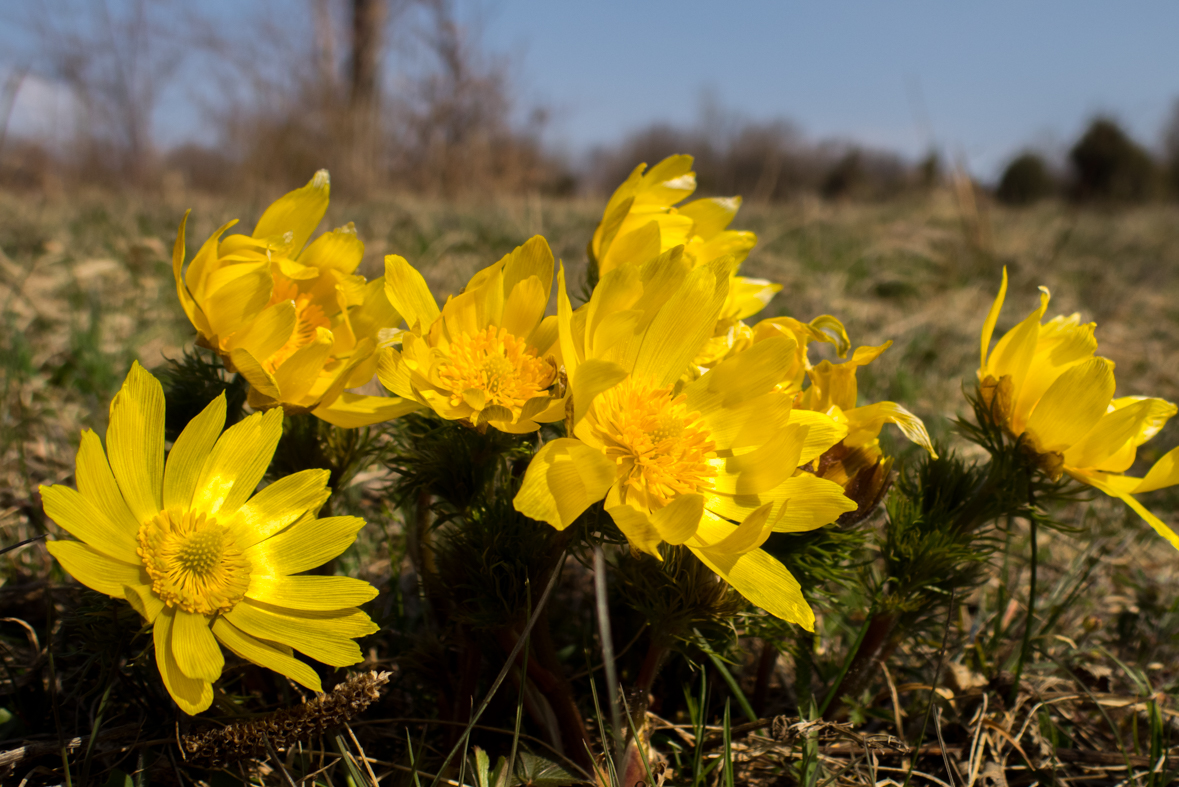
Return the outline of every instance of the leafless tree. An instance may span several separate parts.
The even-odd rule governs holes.
[[[37,49],[31,60],[51,77],[62,81],[70,87],[82,112],[77,131],[82,170],[142,185],[153,171],[156,154],[153,139],[152,117],[161,96],[184,58],[184,47],[175,45],[169,27],[175,10],[171,0],[131,0],[113,5],[106,0],[44,0],[29,6],[28,24],[35,34]]]

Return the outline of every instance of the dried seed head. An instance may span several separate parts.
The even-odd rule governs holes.
[[[267,716],[180,737],[180,746],[186,761],[198,767],[213,768],[223,767],[245,759],[265,754],[267,739],[278,752],[344,724],[380,697],[382,688],[388,681],[391,673],[373,671],[352,676],[333,690],[299,706],[281,710]]]

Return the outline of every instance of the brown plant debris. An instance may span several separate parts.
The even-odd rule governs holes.
[[[276,750],[283,750],[341,726],[363,711],[378,698],[391,673],[372,671],[352,676],[329,693],[322,694],[300,706],[279,710],[267,716],[231,724],[225,727],[182,736],[179,741],[185,760],[196,767],[211,768],[224,767],[245,759],[264,755],[267,751],[267,741]]]

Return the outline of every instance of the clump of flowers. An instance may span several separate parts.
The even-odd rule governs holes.
[[[445,418],[512,433],[536,432],[540,424],[564,418],[564,399],[554,393],[559,371],[554,356],[557,344],[556,318],[544,316],[550,297],[555,262],[547,242],[538,235],[493,265],[475,274],[460,295],[450,298],[440,311],[424,280],[402,257],[392,256],[386,260],[386,294],[411,327],[400,336],[402,349],[384,349],[379,368],[380,382],[400,396],[426,405]]]
[[[784,566],[759,548],[774,530],[801,531],[823,526],[854,507],[837,484],[795,472],[843,438],[847,431],[823,414],[792,409],[791,396],[774,388],[794,356],[794,341],[784,336],[760,344],[677,390],[677,383],[710,334],[727,295],[731,262],[719,261],[693,268],[675,249],[644,264],[619,266],[602,277],[588,304],[573,312],[560,274],[558,309],[560,340],[571,400],[567,437],[547,442],[532,460],[515,501],[516,510],[563,530],[592,504],[599,501],[634,549],[661,558],[659,544],[683,545],[749,600],[775,615],[811,629],[814,619],[797,583]]]
[[[370,382],[375,372],[377,348],[402,320],[386,298],[383,280],[366,281],[355,273],[365,249],[351,223],[308,241],[327,210],[330,186],[327,170],[320,170],[307,185],[280,198],[265,211],[251,235],[222,235],[237,222],[230,222],[218,230],[201,247],[185,271],[185,221],[180,227],[173,255],[173,271],[180,302],[199,335],[197,343],[218,352],[228,368],[241,374],[250,382],[249,403],[256,408],[281,407],[290,414],[310,413],[336,426],[355,427],[385,421],[416,409],[418,405],[395,398],[356,394],[348,391]]]
[[[990,461],[939,455],[921,418],[895,401],[861,401],[862,368],[871,367],[892,343],[854,346],[842,321],[829,314],[746,321],[768,305],[781,285],[737,275],[755,243],[753,232],[732,229],[740,197],[685,200],[696,190],[691,156],[638,166],[610,198],[590,243],[585,303],[574,304],[564,268],[538,235],[474,274],[440,305],[424,275],[401,255],[385,257],[384,277],[369,281],[356,274],[365,247],[350,224],[312,238],[329,205],[325,170],[266,209],[250,236],[220,228],[185,266],[185,221],[172,256],[178,298],[209,354],[188,397],[204,408],[165,451],[165,394],[158,381],[136,363],[111,405],[104,442],[85,431],[77,456],[76,487],[41,488],[45,512],[73,538],[50,542],[48,550],[82,585],[127,603],[151,626],[156,665],[166,690],[187,715],[209,710],[226,663],[224,650],[318,692],[320,674],[303,658],[342,668],[363,661],[357,639],[378,630],[361,606],[378,592],[363,580],[335,575],[333,563],[356,540],[365,520],[323,515],[331,489],[345,488],[377,466],[379,495],[342,504],[377,505],[420,579],[421,616],[430,616],[429,657],[405,667],[444,673],[437,696],[448,722],[474,723],[474,693],[486,675],[485,649],[508,654],[521,705],[568,755],[593,768],[583,700],[541,605],[562,603],[553,592],[569,554],[593,569],[603,655],[610,640],[608,573],[623,580],[612,588],[648,625],[603,662],[607,674],[626,674],[634,701],[631,747],[621,752],[621,774],[639,779],[638,760],[650,742],[646,711],[663,662],[679,647],[711,648],[736,630],[763,641],[757,686],[767,688],[780,651],[796,656],[800,702],[833,675],[821,715],[864,690],[905,636],[982,582],[999,523],[1027,522],[1032,545],[1025,640],[1014,673],[1016,686],[1033,637],[1037,524],[1050,522],[1039,504],[1063,498],[1068,477],[1122,499],[1179,549],[1179,536],[1137,501],[1137,494],[1179,484],[1179,448],[1139,477],[1129,476],[1138,450],[1178,409],[1157,397],[1116,396],[1113,362],[1095,355],[1094,327],[1075,315],[1043,322],[1049,299],[990,348],[1007,287],[1007,275],[982,329],[975,425],[959,422],[960,432],[990,453]],[[344,688],[303,706],[177,738],[193,761],[210,767],[288,747],[346,721],[378,698],[388,672],[346,680]],[[812,607],[855,599],[840,626],[863,626],[835,668],[818,667]],[[886,424],[915,444],[903,474],[880,441]],[[228,372],[250,413],[226,430]],[[631,645],[646,640],[646,655],[613,673]],[[889,497],[881,527],[862,524]],[[572,615],[569,626],[583,626],[589,615]]]
[[[588,247],[592,265],[596,266],[598,276],[603,276],[621,265],[643,263],[678,246],[682,248],[682,258],[693,268],[726,258],[732,263],[725,301],[717,315],[712,337],[702,348],[696,364],[705,364],[721,355],[731,346],[740,330],[740,321],[762,310],[782,286],[767,280],[737,276],[737,269],[757,243],[754,232],[728,229],[742,204],[739,196],[698,199],[676,207],[676,203],[692,195],[697,187],[690,155],[672,155],[647,170],[645,163],[638,165],[612,195]]]
[[[111,404],[105,451],[94,431],[84,431],[77,461],[77,490],[58,485],[40,488],[47,515],[79,541],[57,540],[48,545],[49,551],[80,583],[108,596],[126,599],[153,628],[156,661],[165,686],[182,711],[193,715],[209,708],[224,662],[221,645],[243,658],[279,673],[317,692],[322,686],[313,668],[292,655],[292,649],[331,666],[346,666],[363,660],[355,638],[376,632],[376,625],[356,606],[372,599],[377,591],[366,582],[348,577],[301,575],[348,549],[365,521],[351,516],[316,518],[327,497],[328,471],[308,470],[279,479],[254,495],[281,435],[282,410],[254,414],[222,433],[225,417],[225,397],[214,400],[180,435],[165,460],[164,446],[164,394],[157,380],[136,363]]]
[[[1039,307],[990,347],[992,336],[1007,291],[1007,276],[1004,268],[1000,290],[985,321],[980,339],[979,394],[988,416],[1014,438],[1018,438],[1044,474],[1054,480],[1066,475],[1124,501],[1174,547],[1179,548],[1179,536],[1133,496],[1179,484],[1179,447],[1167,453],[1141,478],[1125,475],[1134,463],[1138,448],[1157,434],[1177,410],[1176,405],[1163,399],[1139,396],[1115,397],[1114,362],[1096,355],[1095,323],[1081,324],[1079,315],[1058,316],[1042,324],[1051,294],[1042,286]]]

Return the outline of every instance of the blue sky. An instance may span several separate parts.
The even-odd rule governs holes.
[[[728,111],[752,120],[790,118],[812,139],[838,137],[919,157],[932,143],[982,177],[995,177],[1004,160],[1028,144],[1060,154],[1096,113],[1112,113],[1143,143],[1154,147],[1179,92],[1179,3],[1100,3],[1087,0],[971,3],[900,0],[893,2],[646,1],[485,0],[478,4],[459,2],[488,51],[510,58],[520,106],[545,104],[554,110],[549,143],[575,155],[658,120],[689,125],[698,117],[702,94],[708,93]],[[191,100],[192,84],[172,87],[157,116],[157,132],[168,142],[206,133]],[[203,12],[241,24],[241,5],[306,19],[311,0],[205,0]],[[0,14],[0,67],[10,66],[23,36],[12,15]],[[16,121],[27,122],[29,102]]]

